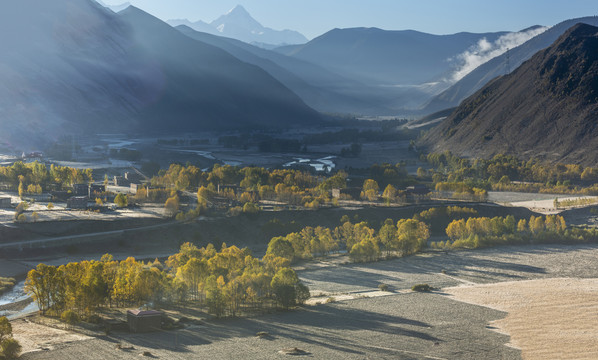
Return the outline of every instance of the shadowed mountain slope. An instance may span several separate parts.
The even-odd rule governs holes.
[[[432,98],[424,108],[424,113],[429,113],[444,109],[458,106],[464,99],[470,96],[494,78],[503,75],[511,69],[515,69],[539,51],[553,44],[560,36],[577,23],[583,23],[595,26],[598,26],[598,17],[594,16],[568,20],[560,23],[554,26],[517,47],[510,49],[510,51],[491,60],[479,66],[449,88]],[[507,67],[507,56],[509,65]]]
[[[481,34],[463,33],[448,35],[434,35],[411,30],[391,31],[372,28],[333,29],[303,45],[282,47],[275,50],[289,56],[308,61],[367,83],[390,85],[417,85],[438,80],[452,70],[453,66],[450,59],[464,52],[484,38],[491,42],[507,33],[503,32]]]
[[[450,150],[461,155],[476,157],[490,157],[499,153],[513,154],[525,158],[539,157],[552,161],[573,162],[596,165],[598,160],[598,28],[581,23],[571,28],[552,45],[536,54],[509,75],[496,78],[462,103],[451,116],[431,131],[422,139],[421,144],[433,151]]]
[[[132,6],[116,15],[92,0],[18,0],[8,0],[0,5],[0,88],[0,140],[13,144],[23,144],[50,141],[66,133],[82,133],[127,131],[150,132],[169,130],[186,130],[243,128],[286,127],[294,125],[311,125],[320,122],[320,116],[291,91],[260,68],[243,62],[220,49],[188,38],[161,21]]]

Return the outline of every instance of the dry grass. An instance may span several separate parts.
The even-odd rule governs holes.
[[[459,300],[508,312],[507,318],[492,322],[492,325],[511,336],[511,345],[521,349],[524,359],[595,359],[598,352],[598,279],[586,279],[556,278],[459,287],[444,290]]]
[[[12,321],[13,333],[14,338],[23,346],[22,353],[33,352],[43,350],[48,350],[60,345],[67,343],[78,341],[91,339],[90,337],[75,333],[33,323],[25,319]]]

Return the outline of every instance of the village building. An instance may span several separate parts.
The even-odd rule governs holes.
[[[0,208],[10,208],[11,206],[11,198],[9,197],[5,198],[0,198]]]
[[[116,186],[129,187],[131,183],[131,181],[122,176],[114,176],[114,185]]]
[[[142,176],[136,173],[126,172],[125,172],[124,176],[126,180],[128,180],[130,183],[141,184],[142,180],[143,180]]]
[[[86,196],[74,196],[67,199],[67,207],[73,209],[87,209],[88,203],[88,197]]]
[[[127,310],[127,322],[129,326],[129,331],[136,333],[140,333],[157,331],[161,331],[161,326],[163,313],[161,311],[151,310],[140,310]]]
[[[101,195],[101,194],[106,192],[106,186],[102,184],[90,184],[88,190],[89,190],[88,195],[90,199],[94,199]]]
[[[429,193],[430,193],[430,191],[426,185],[420,184],[419,184],[412,186],[408,186],[405,191],[410,195],[425,195]]]
[[[88,194],[88,184],[74,184],[73,187],[73,196],[87,196]]]

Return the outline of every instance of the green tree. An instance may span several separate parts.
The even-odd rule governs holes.
[[[401,219],[397,224],[398,244],[398,248],[401,252],[403,256],[412,254],[425,248],[430,235],[428,226],[423,222],[413,219]]]
[[[281,257],[287,259],[292,262],[295,257],[295,250],[293,245],[290,241],[283,237],[274,237],[269,243],[266,254],[270,254],[277,257]]]
[[[355,262],[365,262],[376,261],[380,256],[380,250],[375,240],[371,239],[367,239],[353,245],[350,251],[349,255],[351,259]]]
[[[244,204],[242,209],[243,213],[252,214],[258,213],[260,211],[260,207],[256,203],[250,202],[248,202]]]
[[[8,338],[3,340],[0,344],[0,358],[11,359],[17,359],[21,353],[22,347],[16,339],[12,338]]]
[[[12,336],[12,327],[10,322],[7,318],[6,316],[2,316],[1,318],[0,316],[0,342],[4,340],[4,339]]]
[[[379,231],[379,238],[388,256],[391,252],[398,250],[397,233],[397,229],[391,219],[387,219],[384,224]]]
[[[393,185],[389,184],[385,189],[382,196],[387,203],[394,202],[396,199],[398,195],[398,191]]]
[[[272,277],[271,286],[273,292],[278,302],[283,308],[287,309],[297,303],[297,294],[296,287],[299,283],[299,280],[294,270],[287,268],[282,268]]]
[[[185,283],[191,294],[194,300],[199,300],[199,288],[200,284],[205,280],[208,274],[208,265],[205,259],[192,258],[183,266],[178,268],[176,273],[176,277]]]
[[[364,181],[361,196],[364,199],[371,201],[377,200],[379,195],[379,188],[378,184],[375,180],[369,179],[368,179]]]
[[[226,301],[223,290],[225,284],[222,276],[216,278],[216,275],[212,275],[207,278],[205,287],[206,293],[206,302],[208,306],[208,311],[218,317],[224,316],[224,311],[226,307]]]
[[[180,201],[178,195],[175,194],[175,195],[167,199],[165,203],[165,207],[166,211],[169,216],[173,216],[177,214],[179,210],[180,205]]]
[[[121,193],[117,194],[114,200],[114,202],[118,207],[123,208],[128,206],[128,197],[125,195]]]
[[[73,325],[79,322],[79,317],[77,313],[75,311],[71,310],[65,310],[61,315],[60,317],[62,321],[66,323],[66,324]]]

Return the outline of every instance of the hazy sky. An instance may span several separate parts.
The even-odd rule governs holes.
[[[243,5],[253,17],[265,26],[279,30],[286,28],[299,31],[311,39],[333,28],[360,27],[375,27],[394,30],[412,29],[437,34],[448,34],[462,31],[477,32],[486,32],[503,30],[514,31],[534,25],[544,25],[551,26],[563,20],[578,17],[598,15],[598,0],[504,0],[500,1],[484,0],[128,0],[134,5],[164,20],[179,18],[186,18],[193,21],[200,20],[210,22],[226,12],[238,4]],[[114,5],[121,4],[127,0],[103,0],[106,4]]]

